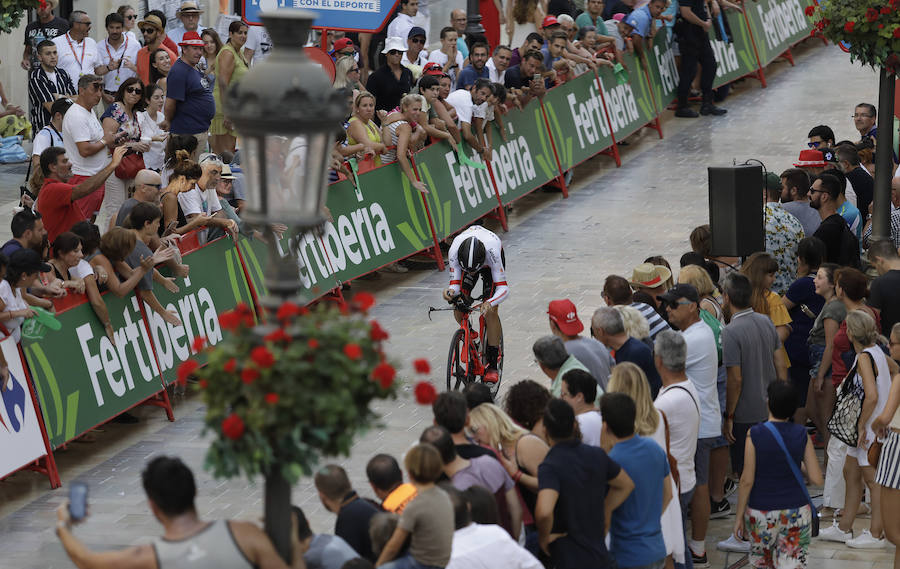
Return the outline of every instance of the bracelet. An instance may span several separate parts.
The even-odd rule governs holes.
[[[518,471],[512,477],[514,482],[517,483],[519,482],[523,474],[524,473],[520,470],[516,470]]]

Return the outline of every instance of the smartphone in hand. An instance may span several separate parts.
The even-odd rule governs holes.
[[[80,482],[73,482],[70,487],[69,500],[69,512],[73,521],[79,521],[85,518],[87,513],[87,507],[88,487],[86,483]]]

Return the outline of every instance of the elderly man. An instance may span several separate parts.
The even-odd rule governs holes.
[[[467,15],[464,9],[455,9],[451,11],[450,20],[451,25],[457,32],[457,48],[462,55],[464,59],[468,58],[469,52],[468,46],[465,40],[465,30],[467,26]]]
[[[69,230],[74,224],[85,219],[81,209],[75,201],[95,193],[101,193],[105,181],[120,163],[127,149],[123,146],[115,149],[111,161],[107,163],[104,155],[104,165],[96,174],[73,183],[72,167],[65,149],[57,147],[48,148],[41,154],[41,169],[45,179],[36,204],[37,209],[41,212],[49,240],[52,243],[58,235]]]
[[[209,227],[220,227],[232,233],[237,233],[237,225],[234,221],[227,218],[222,208],[215,189],[223,172],[223,164],[217,154],[205,153],[200,156],[199,163],[202,169],[202,176],[191,190],[178,194],[178,201],[180,208],[189,223],[199,217],[205,219],[203,224]],[[207,234],[204,230],[200,235],[200,242],[206,242]]]
[[[163,44],[167,37],[164,30],[164,22],[157,15],[148,14],[138,25],[144,41],[144,47],[139,50],[136,61],[137,73],[141,80],[145,85],[150,83],[150,63],[151,55],[159,49],[164,49],[169,55],[172,62],[176,61],[177,57],[177,53]]]
[[[100,102],[103,88],[102,78],[91,73],[80,77],[78,81],[78,94],[74,103],[66,113],[63,120],[62,136],[67,157],[71,164],[71,184],[76,185],[102,171],[107,163],[108,149],[117,145],[117,139],[107,140],[102,126],[92,109]],[[81,219],[91,219],[99,211],[105,192],[105,176],[99,186],[83,195],[77,204],[81,211]],[[51,231],[51,242],[59,234]],[[71,225],[62,228],[60,232],[67,231]]]
[[[123,226],[125,220],[135,205],[142,202],[151,203],[159,206],[161,185],[161,178],[160,174],[152,170],[144,169],[138,172],[134,180],[134,188],[132,196],[124,201],[117,214],[115,222],[115,226]]]
[[[532,348],[535,359],[542,371],[551,381],[550,390],[554,397],[559,397],[562,389],[562,378],[566,372],[575,369],[580,369],[590,374],[590,372],[576,357],[568,353],[562,339],[556,336],[544,336],[535,341]]]
[[[875,139],[877,134],[876,118],[877,112],[875,106],[869,103],[861,103],[855,107],[853,117],[854,125],[860,135],[861,140],[869,138]]]
[[[30,109],[30,118],[34,132],[38,132],[52,122],[51,107],[56,100],[76,94],[75,85],[66,71],[58,67],[58,49],[55,43],[49,40],[44,40],[38,44],[36,49],[39,65],[30,70],[28,76],[28,90]]]
[[[512,52],[508,45],[500,45],[495,48],[492,56],[487,62],[485,66],[488,70],[489,78],[492,83],[498,83],[503,84],[505,79],[505,74],[510,65]]]
[[[611,307],[601,307],[594,312],[591,323],[593,337],[614,351],[616,364],[627,361],[638,365],[644,372],[647,377],[652,397],[656,397],[661,387],[661,380],[653,362],[652,352],[646,344],[628,335],[625,329],[623,317],[619,311]]]
[[[611,369],[615,365],[608,348],[596,339],[580,335],[585,328],[578,317],[575,305],[568,299],[550,301],[548,311],[550,328],[553,335],[560,337],[564,342],[566,351],[586,366],[603,392],[606,388]]]
[[[215,112],[215,104],[212,91],[213,85],[207,76],[196,67],[202,57],[204,43],[196,31],[187,31],[179,45],[182,51],[181,55],[172,66],[167,79],[166,97],[164,110],[165,120],[161,127],[168,127],[171,134],[194,135],[198,141],[197,152],[203,152],[207,147],[208,131]]]
[[[686,556],[684,567],[691,568],[693,562],[686,557],[689,547],[686,517],[696,486],[695,458],[701,419],[698,393],[686,373],[687,345],[684,338],[674,331],[668,330],[658,334],[654,350],[654,361],[661,377],[663,386],[655,400],[655,407],[665,414],[668,425],[670,454],[676,459],[679,478],[680,503],[684,528]]]
[[[79,10],[73,10],[70,16],[70,30],[63,35],[55,37],[52,41],[56,44],[59,58],[58,66],[66,71],[74,83],[82,76],[93,74],[98,56],[96,41],[88,36],[92,23],[90,18],[86,12]]]
[[[192,32],[199,34],[203,31],[199,25],[201,13],[197,2],[190,0],[182,2],[177,14],[181,24],[169,30],[167,33],[172,42],[182,48],[181,43],[185,34]],[[183,50],[179,48],[179,53]]]
[[[58,0],[47,0],[37,6],[36,13],[37,18],[26,25],[24,48],[21,65],[24,70],[28,71],[37,66],[39,62],[35,56],[38,45],[44,41],[50,41],[66,33],[69,29],[69,21],[54,15],[54,11],[58,5]]]
[[[138,55],[141,48],[140,44],[124,33],[124,18],[117,13],[112,13],[106,16],[105,27],[109,36],[98,45],[98,59],[94,72],[105,79],[103,102],[107,105],[112,103],[120,85],[127,79],[137,75],[137,65]]]
[[[184,561],[189,555],[202,554],[205,559],[215,558],[218,567],[232,567],[251,566],[269,569],[288,569],[263,531],[255,523],[229,520],[204,521],[199,517],[195,506],[196,484],[191,470],[178,458],[157,455],[148,463],[141,476],[150,510],[164,528],[164,535],[149,544],[139,545],[113,551],[93,552],[73,534],[72,527],[76,522],[71,517],[67,500],[57,510],[56,534],[67,554],[76,566],[86,568],[113,567],[128,569],[183,567]]]

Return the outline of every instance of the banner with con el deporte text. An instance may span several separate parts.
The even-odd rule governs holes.
[[[0,463],[0,479],[5,476],[35,461],[48,454],[41,431],[40,416],[35,407],[21,357],[15,340],[11,337],[6,337],[0,344],[0,348],[8,365],[9,377],[5,387],[0,387]]]
[[[39,399],[51,447],[56,448],[156,394],[163,388],[147,330],[141,315],[137,297],[132,293],[122,299],[107,291],[103,296],[114,331],[115,344],[106,335],[103,326],[88,301],[64,310],[55,315],[63,326],[57,331],[48,331],[42,340],[23,335],[21,344]]]
[[[215,345],[223,339],[223,332],[218,321],[218,315],[233,308],[242,302],[249,306],[253,305],[251,290],[245,277],[234,241],[228,237],[222,237],[184,256],[182,261],[190,266],[190,273],[186,278],[174,280],[179,288],[177,293],[170,292],[158,283],[154,286],[154,294],[164,308],[177,314],[182,326],[172,326],[145,304],[145,311],[156,355],[162,370],[162,378],[167,386],[176,380],[177,365],[191,357],[203,365],[206,361],[205,353],[196,353],[191,345],[196,336],[205,337],[209,345]],[[160,272],[165,276],[169,275],[168,268],[160,267]]]
[[[805,9],[813,4],[813,0],[760,0],[745,4],[746,14],[753,37],[754,42],[748,44],[755,45],[759,56],[760,63],[764,68],[793,45],[809,36],[812,30],[812,21],[805,13]]]

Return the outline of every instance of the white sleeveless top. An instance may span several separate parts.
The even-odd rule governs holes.
[[[253,569],[254,567],[240,549],[226,520],[218,520],[210,523],[207,527],[191,537],[178,541],[156,538],[153,543],[159,569]]]
[[[871,425],[874,420],[885,408],[889,395],[891,384],[891,376],[885,353],[877,346],[872,346],[863,351],[870,354],[874,361],[874,371],[876,375],[875,379],[877,394],[877,402],[874,410],[866,424],[866,429],[870,440],[874,440],[875,436],[871,429]],[[862,378],[858,373],[855,379],[862,386]]]

